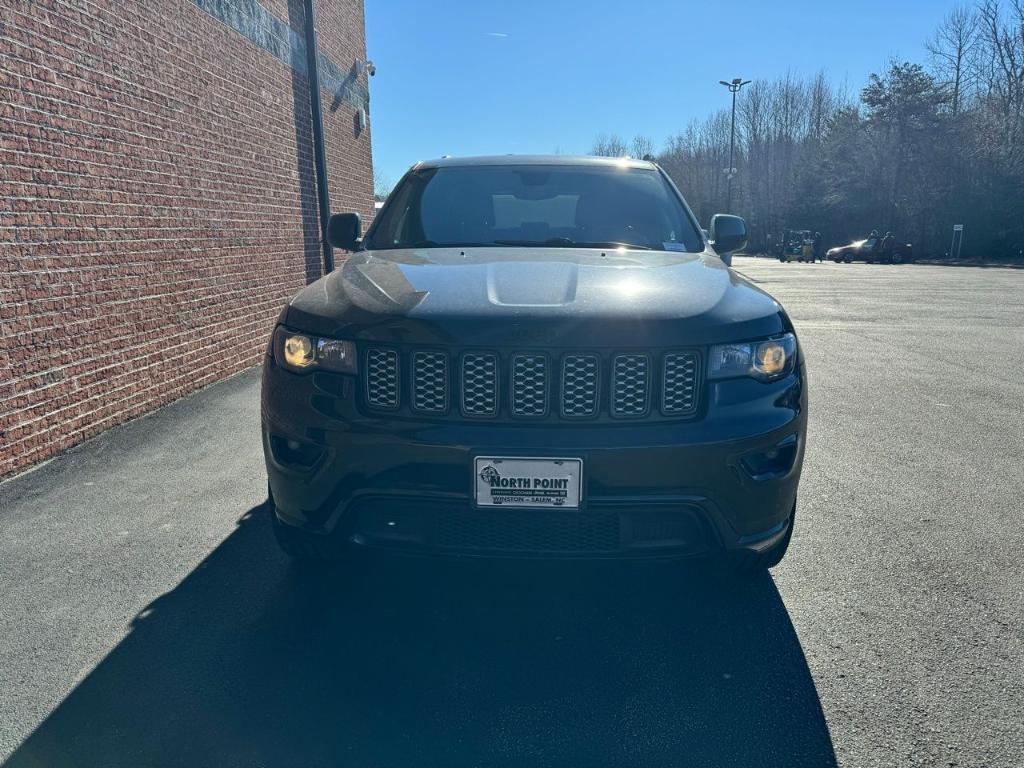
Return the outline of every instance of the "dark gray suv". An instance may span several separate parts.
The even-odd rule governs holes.
[[[806,436],[807,404],[804,363],[792,325],[778,302],[725,265],[716,254],[737,251],[747,239],[742,219],[716,215],[709,224],[710,245],[671,179],[653,163],[619,159],[505,156],[419,162],[404,176],[363,238],[355,213],[332,216],[329,235],[335,246],[355,251],[342,267],[302,290],[282,311],[264,365],[262,397],[263,438],[278,540],[287,553],[302,558],[336,558],[351,544],[457,555],[572,557],[675,557],[719,552],[755,569],[777,564],[790,542]]]

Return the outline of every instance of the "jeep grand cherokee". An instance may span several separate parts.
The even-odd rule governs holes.
[[[723,552],[746,568],[770,567],[782,558],[791,536],[806,433],[805,370],[793,327],[781,306],[715,256],[742,248],[747,235],[741,218],[719,215],[710,221],[710,245],[671,179],[654,163],[620,159],[511,156],[441,160],[417,164],[403,177],[363,239],[356,213],[332,216],[327,234],[333,245],[356,252],[341,267],[305,288],[282,310],[262,373],[262,432],[278,543],[293,557],[336,558],[351,543],[422,552],[521,556],[664,557]]]

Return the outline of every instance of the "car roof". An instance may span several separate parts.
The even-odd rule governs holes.
[[[448,156],[433,160],[417,162],[413,167],[418,169],[426,168],[486,166],[523,165],[574,166],[606,166],[651,169],[656,167],[653,162],[625,157],[621,158],[592,156],[540,155],[520,155],[511,154],[507,155],[456,157]]]

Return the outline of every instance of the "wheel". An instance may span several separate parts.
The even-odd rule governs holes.
[[[294,527],[280,521],[274,509],[272,515],[272,526],[276,542],[282,551],[296,562],[311,564],[335,563],[343,559],[345,549],[342,543],[332,536],[311,533]]]
[[[895,264],[900,264],[902,261],[902,254],[894,250],[890,257],[890,263]]]
[[[737,573],[746,576],[752,576],[774,567],[782,561],[789,547],[795,525],[795,518],[796,504],[795,501],[789,520],[789,525],[784,537],[769,549],[758,553],[745,552],[740,554],[735,558],[733,570]]]
[[[852,258],[847,258],[843,261],[848,264],[852,264]]]

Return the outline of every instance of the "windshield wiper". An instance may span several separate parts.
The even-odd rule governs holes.
[[[445,242],[441,243],[431,240],[422,240],[410,243],[400,243],[386,246],[385,249],[428,248],[447,248],[470,247],[486,247],[492,245],[492,243],[484,242]]]
[[[631,243],[608,241],[597,242],[579,241],[564,237],[557,237],[544,240],[498,240],[492,241],[498,245],[546,247],[569,247],[592,248],[624,248],[638,250],[652,250],[650,247]]]
[[[575,247],[596,248],[624,248],[634,250],[653,250],[651,247],[638,244],[612,241],[604,242],[574,242]]]

